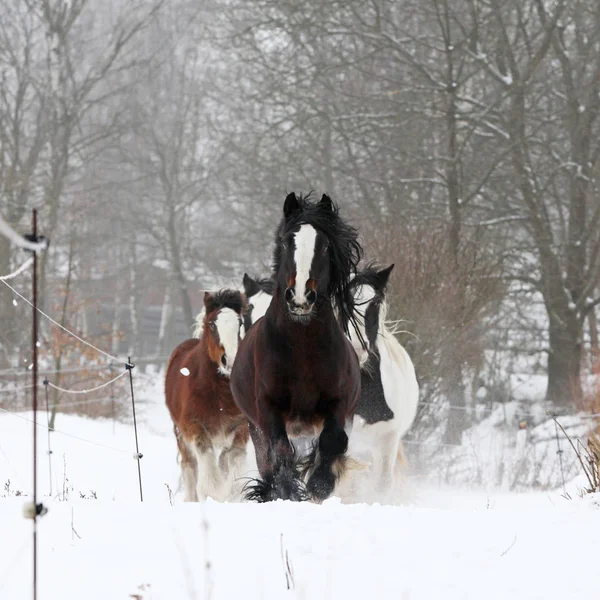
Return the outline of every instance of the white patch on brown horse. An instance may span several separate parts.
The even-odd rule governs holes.
[[[307,283],[310,278],[310,272],[314,256],[317,232],[313,226],[306,224],[302,224],[298,232],[294,234],[295,246],[294,258],[296,267],[295,288],[295,294],[294,303],[301,306],[307,304],[307,300],[305,294]]]
[[[219,372],[225,376],[229,377],[237,352],[241,326],[240,317],[235,311],[229,308],[223,308],[219,312],[215,321],[217,330],[221,344],[225,351],[223,356],[224,364],[219,365]]]

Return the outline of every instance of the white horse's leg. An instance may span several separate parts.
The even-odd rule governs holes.
[[[196,485],[197,487],[196,475],[197,467],[196,460],[193,449],[182,437],[178,441],[181,459],[181,469],[184,492],[184,502],[197,502],[197,496]]]
[[[395,478],[395,468],[397,460],[399,444],[401,443],[399,432],[395,429],[382,434],[377,440],[377,448],[374,450],[378,457],[375,473],[377,478],[376,484],[377,498],[378,501],[386,501],[394,486]]]
[[[245,446],[233,445],[231,447],[223,451],[220,457],[219,464],[224,477],[223,486],[223,491],[224,495],[228,501],[240,501],[242,490],[244,483],[240,478],[240,476],[246,461],[246,450]]]
[[[402,440],[400,439],[398,446],[398,449],[396,465],[396,470],[407,467],[408,466],[408,462]]]
[[[205,501],[209,496],[217,501],[221,499],[221,487],[222,478],[217,463],[213,447],[211,446],[207,448],[196,443],[194,450],[197,464],[196,477],[196,484],[197,496],[199,501]]]
[[[198,499],[197,495],[196,466],[195,464],[186,464],[182,463],[182,475],[184,490],[184,502],[196,502]]]

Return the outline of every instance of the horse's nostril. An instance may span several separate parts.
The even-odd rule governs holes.
[[[309,289],[306,294],[306,298],[308,303],[310,304],[314,304],[315,303],[317,294],[313,289]]]
[[[221,358],[221,364],[226,367],[227,365],[227,360],[225,354],[223,354]]]
[[[285,299],[288,303],[292,302],[293,299],[295,295],[293,290],[291,287],[287,287],[285,291]]]

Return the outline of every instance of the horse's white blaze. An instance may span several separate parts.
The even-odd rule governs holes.
[[[301,305],[307,304],[305,295],[306,285],[310,276],[310,271],[314,255],[316,242],[317,232],[311,225],[303,224],[295,235],[295,252],[294,257],[296,268],[295,299],[295,303]]]
[[[219,367],[220,372],[226,375],[230,374],[237,352],[239,339],[240,325],[239,315],[232,309],[228,308],[224,308],[220,310],[216,319],[216,325],[221,344],[225,351],[225,355],[228,365]]]
[[[253,305],[251,316],[252,323],[255,323],[257,320],[265,315],[273,297],[262,290],[249,298],[249,303]]]
[[[350,340],[358,356],[361,366],[368,360],[368,352],[361,345],[360,339],[367,341],[365,318],[365,314],[369,304],[375,296],[375,291],[371,286],[365,285],[360,285],[354,292],[354,298],[356,303],[357,323],[355,327],[354,323],[349,323],[349,334]]]

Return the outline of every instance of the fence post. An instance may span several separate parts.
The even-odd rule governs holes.
[[[560,468],[562,480],[563,492],[563,496],[567,496],[566,492],[564,472],[562,456],[563,451],[560,446],[557,419],[554,413],[553,417],[555,424],[555,431],[557,447],[557,453],[559,457]]]
[[[136,453],[134,457],[137,461],[140,496],[140,501],[143,502],[142,478],[141,473],[141,466],[140,462],[143,455],[139,451],[136,414],[135,405],[132,371],[135,365],[131,361],[131,357],[128,357],[128,361],[125,368],[129,371],[130,386],[132,403],[132,407],[134,426],[136,449]]]
[[[33,294],[32,315],[32,349],[33,367],[32,371],[33,383],[32,393],[33,397],[33,504],[31,512],[31,516],[33,521],[33,599],[37,600],[37,517],[45,513],[46,510],[41,502],[38,506],[37,497],[37,396],[38,362],[38,329],[37,306],[37,294],[38,290],[37,279],[37,251],[33,249],[32,296]],[[37,210],[33,208],[32,219],[32,234],[29,239],[34,243],[38,242],[37,229]]]

